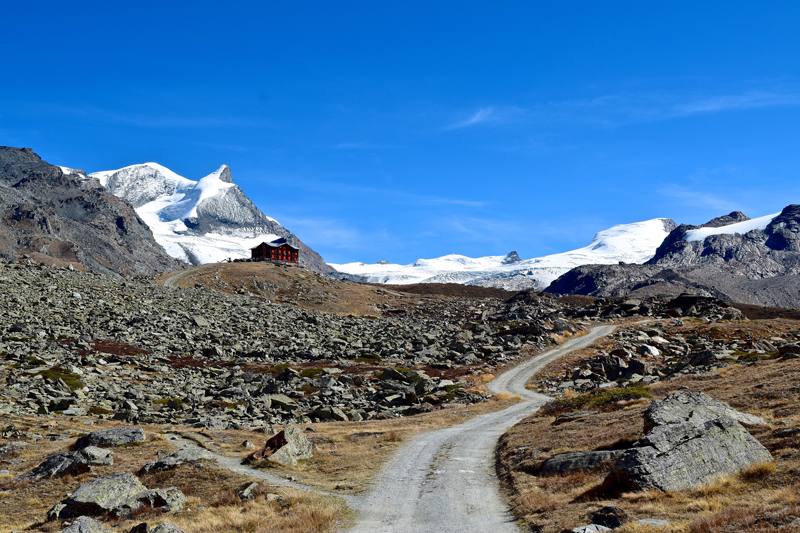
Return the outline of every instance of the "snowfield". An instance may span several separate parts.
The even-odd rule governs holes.
[[[772,214],[716,228],[700,228],[688,231],[684,239],[687,241],[702,241],[711,235],[728,234],[739,234],[743,235],[753,230],[764,231],[772,220],[781,214],[779,213]]]
[[[264,215],[250,202],[232,181],[229,168],[224,165],[198,181],[187,179],[156,163],[145,163],[116,170],[91,173],[89,177],[98,179],[111,193],[130,201],[137,213],[150,228],[156,240],[170,256],[194,264],[200,264],[220,262],[232,258],[250,257],[250,249],[263,242],[269,242],[281,236],[268,230],[270,226],[281,227],[277,221]],[[202,231],[195,228],[198,216],[214,223],[214,211],[224,215],[225,222],[232,222],[229,227],[223,227],[218,223],[214,225],[215,231]],[[266,223],[252,223],[259,220]]]
[[[340,272],[362,276],[369,282],[391,284],[436,283],[456,283],[497,287],[515,290],[531,288],[538,290],[544,289],[555,279],[575,267],[588,264],[643,263],[653,256],[657,248],[676,225],[672,220],[660,218],[641,222],[617,225],[596,234],[588,246],[571,251],[526,260],[510,261],[511,256],[491,256],[476,258],[453,254],[433,259],[420,259],[409,265],[392,264],[384,262],[369,264],[358,262],[331,265]]]

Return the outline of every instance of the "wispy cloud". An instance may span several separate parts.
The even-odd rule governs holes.
[[[675,113],[679,116],[683,116],[701,113],[709,113],[777,106],[795,106],[800,105],[800,93],[782,93],[757,91],[735,95],[723,95],[700,98],[690,102],[674,106]]]
[[[480,109],[465,120],[460,121],[446,127],[445,129],[458,129],[472,126],[487,122],[492,121],[496,118],[495,107],[488,107]]]
[[[526,112],[522,108],[511,106],[497,107],[499,106],[489,106],[477,110],[465,118],[447,126],[443,129],[448,130],[461,129],[488,123],[502,123],[511,121],[519,118]]]
[[[656,191],[658,194],[680,200],[684,204],[693,207],[698,207],[712,210],[716,212],[731,211],[742,208],[738,203],[728,199],[717,193],[692,189],[676,184],[670,184]]]

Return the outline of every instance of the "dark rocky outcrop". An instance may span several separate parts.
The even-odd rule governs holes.
[[[709,482],[718,476],[734,474],[753,464],[772,460],[770,453],[754,438],[731,415],[753,422],[758,421],[735,411],[730,407],[703,394],[680,392],[661,402],[653,402],[646,416],[645,428],[651,428],[646,435],[618,457],[609,478],[615,483],[640,490],[674,491],[687,489]]]
[[[619,527],[629,521],[630,521],[630,516],[624,510],[617,506],[613,505],[607,505],[589,514],[589,518],[593,524],[601,525],[612,529]]]
[[[48,164],[29,148],[0,147],[0,255],[7,259],[20,259],[27,255],[43,262],[80,265],[99,272],[127,275],[145,275],[181,269],[185,264],[169,256],[155,241],[149,228],[138,216],[129,203],[109,193],[94,180],[82,179],[80,174],[65,174],[60,167]]]

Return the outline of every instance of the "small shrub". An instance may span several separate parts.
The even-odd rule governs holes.
[[[300,376],[306,378],[313,378],[318,376],[324,372],[322,368],[311,367],[304,369],[300,372]]]
[[[52,382],[56,382],[60,379],[73,391],[83,388],[86,385],[81,381],[79,376],[64,369],[59,366],[56,366],[49,369],[38,372],[45,380]]]
[[[602,389],[598,389],[585,394],[577,395],[573,397],[567,397],[548,402],[540,411],[543,415],[550,416],[568,412],[581,410],[592,407],[595,408],[608,408],[618,402],[642,398],[652,398],[652,394],[651,389],[647,386],[638,384],[634,384],[622,388]]]
[[[772,462],[760,462],[749,466],[748,468],[740,472],[739,475],[740,479],[747,482],[753,482],[762,480],[774,475],[777,471],[777,466]]]

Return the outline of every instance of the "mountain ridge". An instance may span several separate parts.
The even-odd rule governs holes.
[[[737,212],[713,220],[701,226],[680,225],[671,232],[647,263],[640,265],[585,265],[572,270],[554,281],[545,291],[557,294],[576,294],[599,297],[616,296],[641,296],[661,294],[673,295],[688,292],[715,297],[731,302],[782,307],[800,308],[800,205],[792,204],[776,214],[750,219]]]
[[[51,264],[74,265],[103,273],[129,276],[150,275],[183,268],[185,264],[166,254],[153,238],[152,232],[128,202],[112,195],[97,183],[81,179],[76,171],[49,164],[31,149],[0,146],[0,254],[7,260],[30,258]]]

